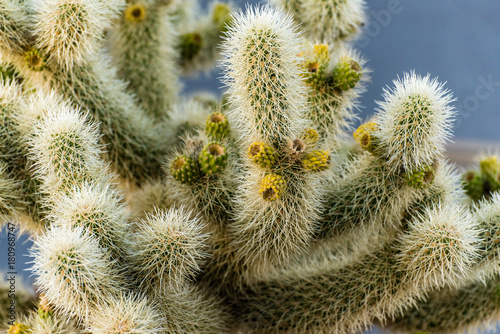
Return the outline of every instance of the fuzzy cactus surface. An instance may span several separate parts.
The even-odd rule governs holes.
[[[203,12],[195,0],[0,0],[0,224],[7,225],[13,222],[33,239],[31,270],[35,280],[37,294],[20,289],[14,299],[9,294],[9,285],[0,281],[0,329],[12,334],[79,334],[246,333],[343,334],[358,333],[376,324],[393,333],[453,333],[481,328],[500,319],[500,158],[493,154],[481,157],[477,168],[462,175],[443,157],[455,115],[452,93],[435,78],[410,71],[401,75],[385,90],[373,116],[357,128],[353,127],[370,72],[367,62],[353,45],[367,17],[365,0],[272,0],[267,4],[236,11],[230,3],[214,2]],[[208,70],[220,66],[227,91],[221,98],[208,95],[181,97],[181,77]],[[4,312],[13,300],[18,304],[15,322]]]

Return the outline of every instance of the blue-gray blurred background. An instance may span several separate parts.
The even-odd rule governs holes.
[[[355,45],[368,60],[368,64],[372,71],[372,80],[362,100],[363,108],[361,120],[371,115],[375,107],[374,100],[380,100],[383,87],[392,85],[392,80],[413,69],[418,73],[439,77],[454,94],[457,99],[455,103],[458,114],[454,129],[455,139],[458,143],[480,142],[491,147],[500,142],[500,30],[500,0],[483,0],[479,1],[465,0],[368,0],[369,21],[365,26],[365,32]],[[219,81],[220,71],[185,79],[184,94],[190,94],[197,91],[208,91],[218,94],[222,94],[223,88]],[[30,243],[24,235],[18,240],[17,251],[18,273],[26,268],[29,260],[26,256]],[[0,271],[7,271],[7,242],[5,232],[0,237]],[[233,1],[237,6],[244,7],[245,1]]]

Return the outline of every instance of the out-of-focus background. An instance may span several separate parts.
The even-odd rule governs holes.
[[[366,58],[371,69],[372,80],[362,100],[363,108],[360,115],[362,121],[373,113],[376,106],[374,100],[380,100],[384,87],[392,85],[392,80],[413,69],[418,73],[424,75],[428,73],[446,83],[446,87],[451,90],[456,98],[457,115],[454,130],[454,143],[449,146],[449,158],[466,167],[471,158],[482,151],[500,151],[500,1],[496,0],[473,1],[469,0],[387,0],[367,0],[369,21],[364,28],[364,32],[355,45]],[[220,95],[224,88],[218,79],[221,73],[217,70],[213,72],[184,80],[184,93],[189,94],[199,91],[209,91]],[[21,274],[28,266],[27,250],[31,243],[25,236],[21,236],[17,243],[17,271]],[[7,238],[4,230],[0,235],[0,271],[7,271]],[[233,0],[234,5],[243,8],[247,2]],[[24,272],[25,281],[30,282],[29,273]]]

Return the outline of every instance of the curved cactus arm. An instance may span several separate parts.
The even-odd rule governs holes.
[[[304,59],[302,63],[304,70],[303,79],[310,88],[308,97],[309,107],[305,116],[310,119],[314,127],[318,132],[323,141],[323,145],[331,149],[336,148],[338,141],[347,138],[354,122],[358,119],[356,113],[359,108],[359,99],[362,93],[366,90],[365,86],[369,79],[370,70],[366,65],[366,61],[354,50],[344,47],[336,49],[326,44],[309,44],[304,53]]]
[[[367,19],[366,10],[366,4],[364,0],[335,0],[331,1],[315,0],[270,0],[271,4],[277,7],[282,7],[288,12],[293,15],[295,20],[300,24],[305,34],[309,40],[323,42],[337,46],[342,44],[346,41],[355,39]]]
[[[177,49],[178,48],[180,55],[180,60],[179,62],[185,75],[190,75],[199,71],[208,71],[213,69],[220,56],[220,43],[223,41],[224,35],[232,21],[231,15],[232,7],[230,4],[216,1],[212,3],[209,9],[209,14],[198,18],[191,24],[183,24],[179,26],[180,32]]]
[[[500,314],[500,298],[499,294],[500,278],[496,276],[483,282],[470,283],[458,289],[453,289],[447,288],[435,291],[402,315],[384,325],[390,331],[396,333],[414,333],[418,332],[433,333],[466,333],[481,330],[488,330],[496,328]]]

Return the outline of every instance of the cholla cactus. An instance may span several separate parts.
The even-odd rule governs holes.
[[[495,156],[483,158],[479,168],[460,177],[443,156],[454,114],[451,93],[436,79],[411,72],[405,74],[386,90],[376,114],[355,130],[356,112],[370,72],[363,57],[351,45],[366,17],[364,0],[290,0],[233,13],[230,4],[214,3],[203,16],[194,1],[136,0],[0,0],[0,214],[2,223],[15,219],[34,239],[32,268],[40,296],[39,305],[18,290],[17,301],[30,309],[10,324],[9,333],[244,333],[354,333],[378,323],[398,332],[441,332],[468,329],[498,317],[500,238],[500,164]],[[203,94],[180,98],[180,76],[211,69],[219,57],[228,91],[221,99]],[[2,286],[2,304],[9,301]]]

